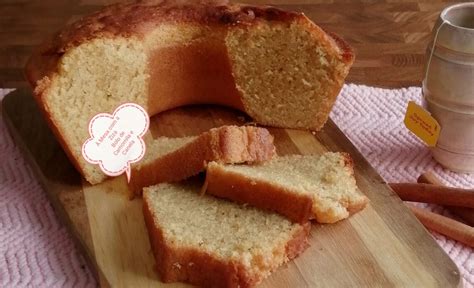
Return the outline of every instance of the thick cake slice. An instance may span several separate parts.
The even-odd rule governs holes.
[[[326,153],[321,156],[311,155],[302,156],[296,155],[275,158],[260,165],[225,165],[213,162],[208,164],[206,180],[207,193],[230,199],[239,203],[247,203],[256,207],[277,212],[296,222],[304,222],[310,219],[315,219],[321,223],[332,223],[346,218],[351,214],[363,209],[368,202],[368,198],[361,193],[357,186],[353,173],[353,164],[349,154],[345,153]]]
[[[307,247],[307,238],[310,228],[310,224],[301,225],[292,223],[280,215],[266,212],[213,197],[209,195],[199,195],[200,186],[195,184],[170,184],[164,183],[144,189],[144,215],[159,274],[163,282],[185,282],[204,287],[252,287],[268,276],[271,272],[284,263],[295,257]]]
[[[183,180],[204,171],[208,162],[214,161],[220,163],[249,163],[265,161],[271,159],[275,153],[275,148],[273,144],[273,137],[267,129],[250,126],[224,126],[212,129],[196,137],[174,138],[160,138],[148,145],[145,157],[136,166],[132,167],[132,176],[129,183],[130,190],[139,195],[143,187],[165,182],[173,182]]]

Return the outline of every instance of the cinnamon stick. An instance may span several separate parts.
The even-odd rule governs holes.
[[[452,206],[446,206],[447,209],[453,214],[457,216],[463,220],[471,226],[474,226],[474,209]],[[418,183],[425,183],[430,184],[439,185],[443,186],[444,185],[435,175],[432,171],[429,171],[419,176],[418,180]]]
[[[435,174],[431,171],[429,171],[420,175],[417,180],[418,183],[433,184],[433,185],[446,186],[442,181],[437,178]]]
[[[399,196],[402,200],[407,201],[430,203],[442,205],[457,206],[461,207],[474,208],[474,190],[455,188],[431,184],[419,183],[391,183],[390,186]]]
[[[463,243],[471,247],[474,247],[474,228],[462,223],[447,217],[419,208],[415,207],[412,205],[407,205],[423,225],[428,228],[439,233],[447,236],[453,239]]]
[[[471,226],[474,226],[474,209],[467,208],[461,207],[450,206],[446,206],[451,213],[457,216],[461,219],[467,223]]]

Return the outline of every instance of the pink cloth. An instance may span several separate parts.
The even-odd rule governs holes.
[[[0,287],[91,287],[97,284],[66,230],[59,222],[38,182],[8,133],[4,121],[0,121]],[[420,88],[416,87],[394,90],[383,89],[349,84],[345,86],[331,115],[332,118],[368,160],[388,182],[415,182],[417,176],[426,171],[432,170],[449,185],[460,187],[474,187],[474,177],[446,171],[433,161],[427,148],[403,126],[403,118],[408,100],[414,100],[420,102],[421,96]],[[433,237],[450,256],[458,266],[464,280],[465,287],[474,287],[474,255],[472,249],[434,232]],[[433,205],[422,205],[427,209],[451,217],[449,213],[441,207]],[[0,89],[0,99],[9,91]]]
[[[330,116],[334,121],[384,179],[388,182],[416,182],[418,175],[431,170],[449,186],[469,188],[474,188],[474,175],[458,174],[444,169],[432,159],[430,152],[420,140],[405,128],[403,121],[408,101],[413,100],[421,104],[421,91],[420,87],[414,87],[392,90],[349,84],[344,87]],[[464,287],[474,287],[474,256],[473,249],[437,233],[433,232],[433,236],[439,244],[449,255],[458,266],[464,281]],[[420,206],[437,213],[454,218],[447,210],[440,206],[434,205],[420,204]]]

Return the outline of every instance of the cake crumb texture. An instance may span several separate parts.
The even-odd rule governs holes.
[[[253,287],[278,267],[296,256],[306,248],[310,224],[293,224],[282,216],[243,206],[207,195],[199,196],[200,185],[195,183],[165,184],[144,188],[144,209],[146,222],[159,273],[163,282],[181,281],[205,287]]]

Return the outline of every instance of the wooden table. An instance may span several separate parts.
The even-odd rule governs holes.
[[[421,84],[424,56],[434,22],[442,9],[455,2],[436,0],[415,1],[407,0],[380,0],[376,1],[366,0],[360,1],[338,0],[243,0],[240,2],[257,3],[270,3],[284,8],[302,11],[321,26],[342,36],[355,48],[357,59],[348,78],[349,82],[388,87],[396,87]],[[22,72],[22,68],[33,48],[41,42],[44,38],[66,24],[77,19],[82,15],[95,10],[104,5],[117,2],[117,0],[11,0],[0,0],[0,88],[18,87],[25,85]]]

